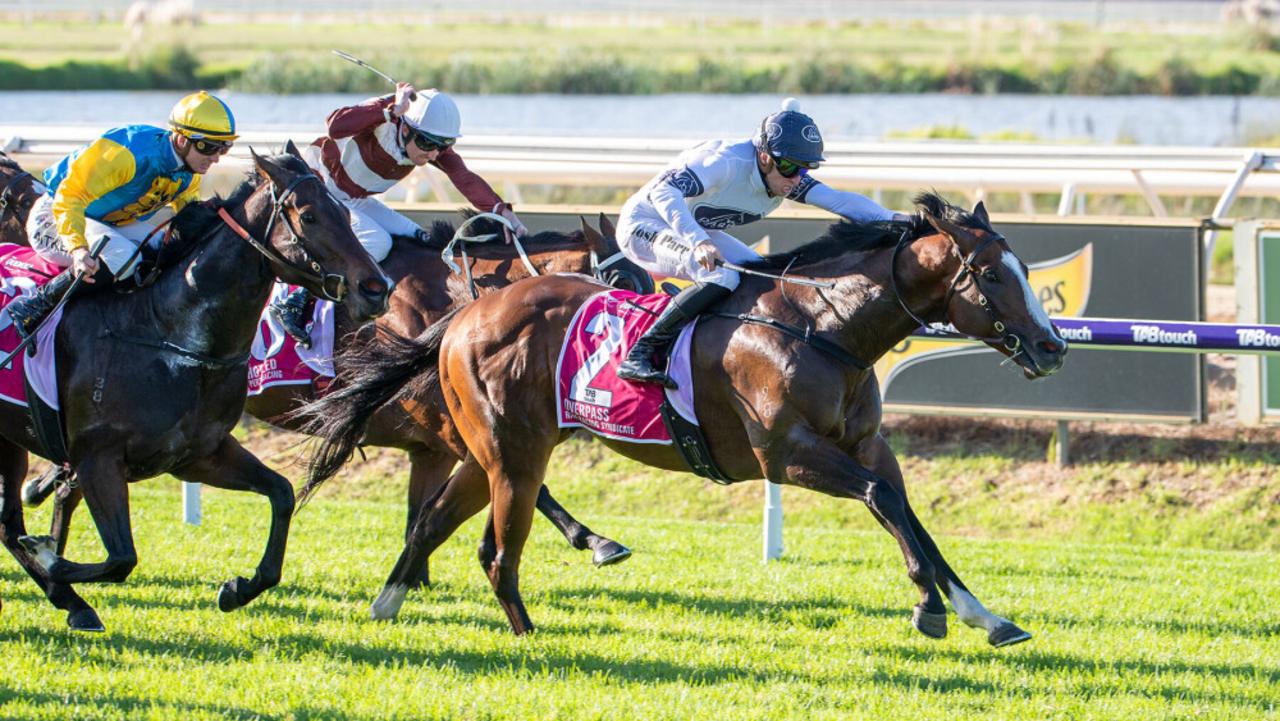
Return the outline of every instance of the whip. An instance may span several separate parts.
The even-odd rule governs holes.
[[[366,62],[350,54],[340,50],[334,49],[332,53],[343,59],[362,67],[376,74],[394,85],[398,86],[399,82],[387,74]],[[416,99],[416,93],[409,95],[410,100]]]

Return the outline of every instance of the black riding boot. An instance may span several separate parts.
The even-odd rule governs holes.
[[[271,315],[279,321],[285,330],[297,343],[302,348],[307,349],[311,348],[311,339],[306,327],[308,319],[306,313],[311,297],[309,291],[304,288],[299,288],[287,296],[283,301],[272,304],[270,308]]]
[[[34,333],[41,323],[53,310],[73,284],[74,276],[71,269],[66,269],[31,294],[13,300],[7,307],[7,311],[20,338],[24,340]],[[81,283],[78,289],[90,284]]]
[[[669,388],[676,389],[676,384],[665,371],[655,365],[655,356],[677,337],[684,325],[695,318],[712,304],[728,296],[731,290],[711,283],[691,286],[680,292],[664,310],[655,322],[632,347],[617,372],[617,376],[623,380],[660,383]]]

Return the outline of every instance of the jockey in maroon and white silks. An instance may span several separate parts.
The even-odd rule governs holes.
[[[328,188],[350,211],[352,229],[361,244],[378,263],[385,259],[392,247],[392,235],[426,237],[424,229],[374,196],[390,189],[420,166],[429,164],[442,171],[474,207],[483,212],[497,212],[509,221],[517,236],[525,235],[527,230],[512,210],[480,176],[470,170],[453,147],[460,134],[460,113],[451,96],[434,89],[418,91],[408,83],[398,83],[396,92],[332,111],[326,121],[328,134],[315,140],[303,154],[308,163],[325,181]],[[306,308],[310,296],[304,291],[297,291],[271,309],[288,332],[305,346],[310,339],[305,328]]]

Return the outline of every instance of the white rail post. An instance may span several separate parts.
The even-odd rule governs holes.
[[[183,516],[185,523],[192,525],[200,525],[202,519],[201,496],[201,484],[196,483],[182,482]]]
[[[782,529],[783,521],[783,514],[780,494],[781,486],[765,480],[765,489],[763,551],[763,560],[766,562],[780,558],[783,551]]]

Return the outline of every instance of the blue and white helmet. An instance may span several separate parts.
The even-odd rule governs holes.
[[[786,159],[798,165],[812,169],[826,159],[823,155],[824,145],[819,129],[813,119],[799,111],[799,101],[794,98],[788,98],[782,102],[782,109],[764,119],[755,142],[756,148],[776,159]]]

